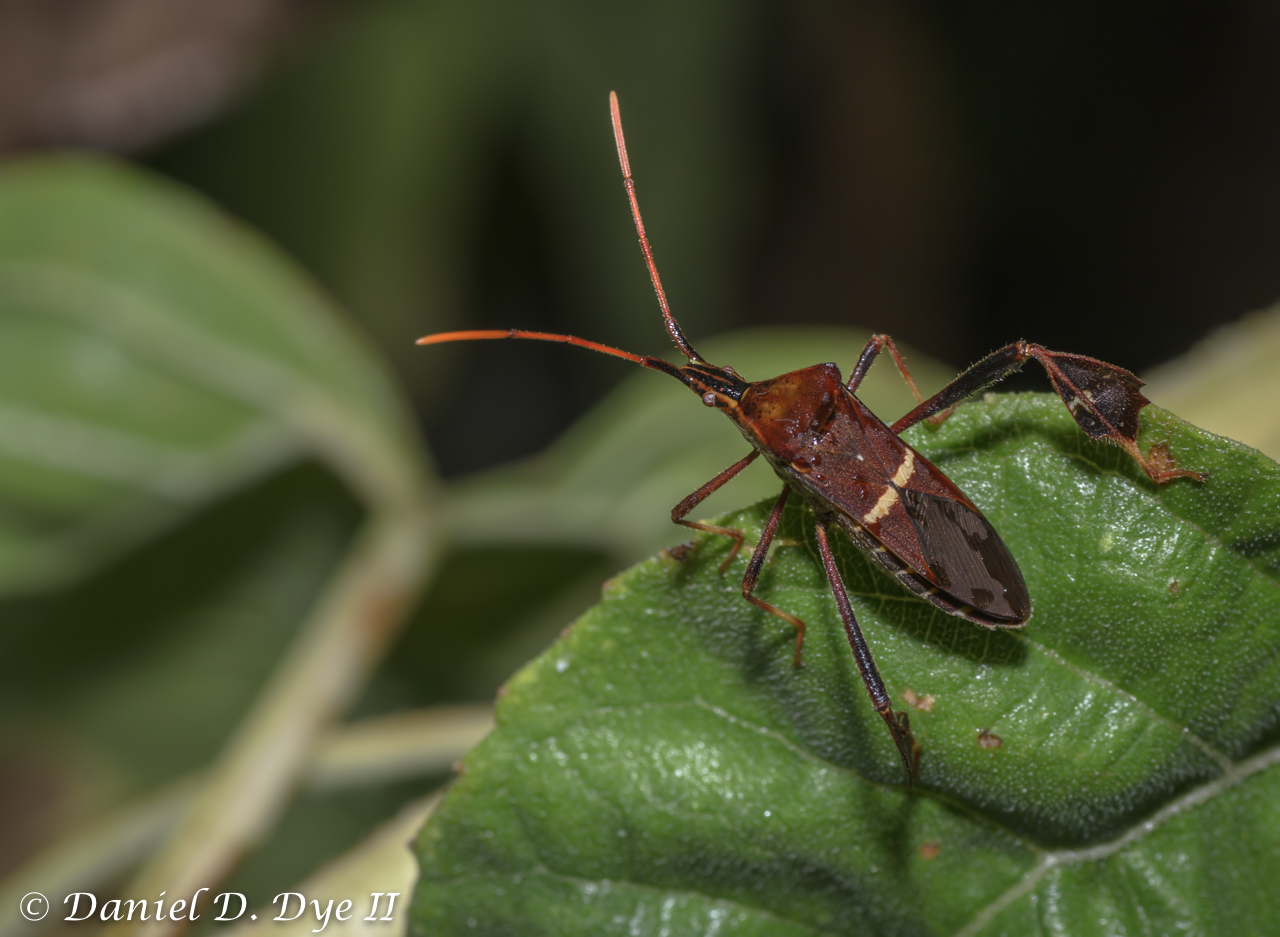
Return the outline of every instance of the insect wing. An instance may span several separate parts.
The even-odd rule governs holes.
[[[961,608],[968,607],[994,623],[1014,625],[1027,620],[1031,606],[1024,580],[1008,548],[984,516],[944,473],[904,442],[849,393],[841,403],[839,416],[815,445],[822,471],[800,476],[797,481],[834,506],[916,574],[955,600]]]
[[[1005,544],[981,513],[961,502],[910,488],[901,491],[902,502],[915,527],[919,545],[933,574],[931,578],[946,593],[991,619],[1009,624],[1025,622],[1030,613],[1029,595],[1019,569]]]

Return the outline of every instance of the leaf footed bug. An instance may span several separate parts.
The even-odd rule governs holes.
[[[688,528],[724,535],[735,541],[719,570],[724,574],[745,543],[742,531],[686,519],[696,506],[762,455],[784,483],[748,563],[740,591],[747,601],[796,627],[794,665],[800,667],[806,623],[753,594],[788,499],[797,494],[812,508],[820,557],[860,675],[901,756],[910,786],[919,754],[905,710],[896,713],[855,616],[829,543],[831,525],[838,525],[858,547],[908,589],[944,611],[987,628],[1021,628],[1031,613],[1030,597],[1017,564],[996,531],[964,493],[937,468],[900,438],[899,433],[922,420],[942,421],[957,404],[1035,359],[1042,365],[1073,418],[1089,437],[1121,445],[1158,485],[1181,476],[1202,480],[1201,474],[1175,467],[1166,446],[1157,445],[1145,456],[1136,445],[1139,411],[1150,402],[1138,391],[1143,383],[1127,370],[1084,356],[1060,353],[1021,340],[988,355],[927,400],[923,399],[892,340],[884,334],[871,337],[846,382],[835,364],[819,364],[764,381],[748,382],[730,368],[711,365],[696,352],[671,314],[642,221],[626,149],[616,95],[609,94],[613,131],[635,226],[668,333],[688,363],[679,367],[659,358],[637,355],[574,336],[516,330],[471,330],[430,335],[417,340],[422,345],[477,339],[529,339],[566,343],[609,354],[670,375],[690,388],[708,406],[729,416],[753,450],[673,507],[671,520]],[[887,348],[919,405],[889,427],[854,395],[877,355]]]

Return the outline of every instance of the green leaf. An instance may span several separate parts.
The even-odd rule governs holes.
[[[328,464],[367,503],[409,498],[419,489],[422,467],[411,422],[379,364],[300,274],[263,242],[188,193],[124,166],[78,158],[49,158],[9,165],[0,176],[0,561],[0,594],[66,584],[87,575],[225,494],[310,456]]]
[[[420,876],[411,925],[416,934],[793,934],[1252,933],[1271,929],[1278,909],[1271,883],[1280,872],[1280,746],[1280,466],[1246,447],[1198,430],[1153,407],[1144,412],[1143,446],[1167,441],[1180,464],[1209,473],[1204,485],[1180,480],[1158,489],[1118,450],[1087,441],[1053,395],[991,396],[961,408],[941,428],[913,428],[909,439],[966,490],[1005,538],[1025,574],[1035,610],[1023,632],[992,632],[943,614],[904,591],[838,535],[838,558],[859,619],[894,697],[909,689],[930,706],[910,713],[923,752],[916,789],[905,790],[898,757],[859,680],[816,556],[811,515],[793,504],[757,591],[809,623],[803,670],[791,667],[791,630],[740,599],[741,557],[724,579],[716,574],[725,538],[701,537],[683,560],[660,555],[617,577],[568,635],[513,678],[498,706],[498,730],[468,757],[455,787],[419,837]],[[728,518],[757,536],[769,506],[765,502]]]

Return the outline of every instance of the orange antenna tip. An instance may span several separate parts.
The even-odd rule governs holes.
[[[571,335],[511,329],[501,330],[467,330],[432,334],[416,340],[415,345],[430,345],[458,341],[518,339],[543,341],[568,344],[624,359],[646,367],[678,375],[678,370],[664,361],[646,356],[637,355],[609,346]]]
[[[614,136],[633,219],[643,254],[668,332],[678,349],[691,361],[702,360],[687,340],[672,314],[659,276],[649,240],[645,231],[640,212],[624,137],[619,105],[616,92],[610,91],[610,110]]]
[[[610,90],[610,109],[612,125],[615,138],[615,142],[624,177],[630,180],[631,174],[621,120],[619,102],[615,91]]]
[[[415,341],[415,345],[430,345],[455,341],[486,339],[501,339],[515,337],[513,330],[466,330],[453,332],[437,333],[421,337]]]

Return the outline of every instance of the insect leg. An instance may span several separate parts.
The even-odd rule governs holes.
[[[924,400],[902,357],[888,334],[876,334],[871,337],[864,349],[846,385],[849,392],[855,392],[875,359],[883,349],[887,345],[898,369],[919,404]]]
[[[1036,344],[1020,341],[1000,349],[973,365],[940,391],[893,424],[892,432],[899,433],[923,419],[935,422],[944,419],[956,404],[1018,370],[1032,357],[1040,362],[1076,423],[1092,438],[1112,442],[1124,448],[1157,484],[1179,477],[1204,478],[1200,473],[1175,467],[1166,446],[1156,445],[1145,456],[1136,444],[1140,410],[1150,402],[1139,392],[1142,382],[1128,370],[1085,356],[1055,352]]]
[[[920,421],[950,409],[970,396],[988,387],[1021,368],[1030,355],[1025,348],[1025,343],[1018,342],[997,350],[967,369],[944,388],[901,418],[891,428],[893,432],[899,433]]]
[[[801,653],[806,627],[803,621],[754,596],[753,592],[791,491],[790,486],[784,486],[783,490],[776,502],[768,518],[761,536],[751,558],[742,582],[742,595],[750,603],[785,620],[797,629],[794,665],[798,669],[801,665]]]
[[[1145,456],[1136,444],[1140,410],[1150,403],[1140,391],[1143,382],[1127,370],[1089,357],[1052,351],[1036,344],[1018,343],[1024,346],[1027,354],[1039,361],[1075,421],[1089,437],[1119,444],[1134,458],[1154,482],[1161,484],[1176,477],[1190,477],[1198,481],[1206,480],[1203,474],[1175,467],[1166,444],[1155,444]]]
[[[828,518],[818,517],[815,530],[825,572],[843,622],[856,664],[874,706],[886,723],[903,760],[910,786],[912,781],[918,748],[910,729],[908,716],[905,712],[894,713],[889,695],[878,672],[872,655],[855,617],[828,541]]]
[[[729,467],[684,499],[672,509],[671,515],[673,522],[692,529],[721,534],[732,538],[735,542],[729,554],[719,567],[722,576],[738,554],[744,542],[744,536],[741,530],[710,525],[684,519],[694,508],[719,488],[738,474],[760,455],[758,450],[753,450],[750,454]]]

